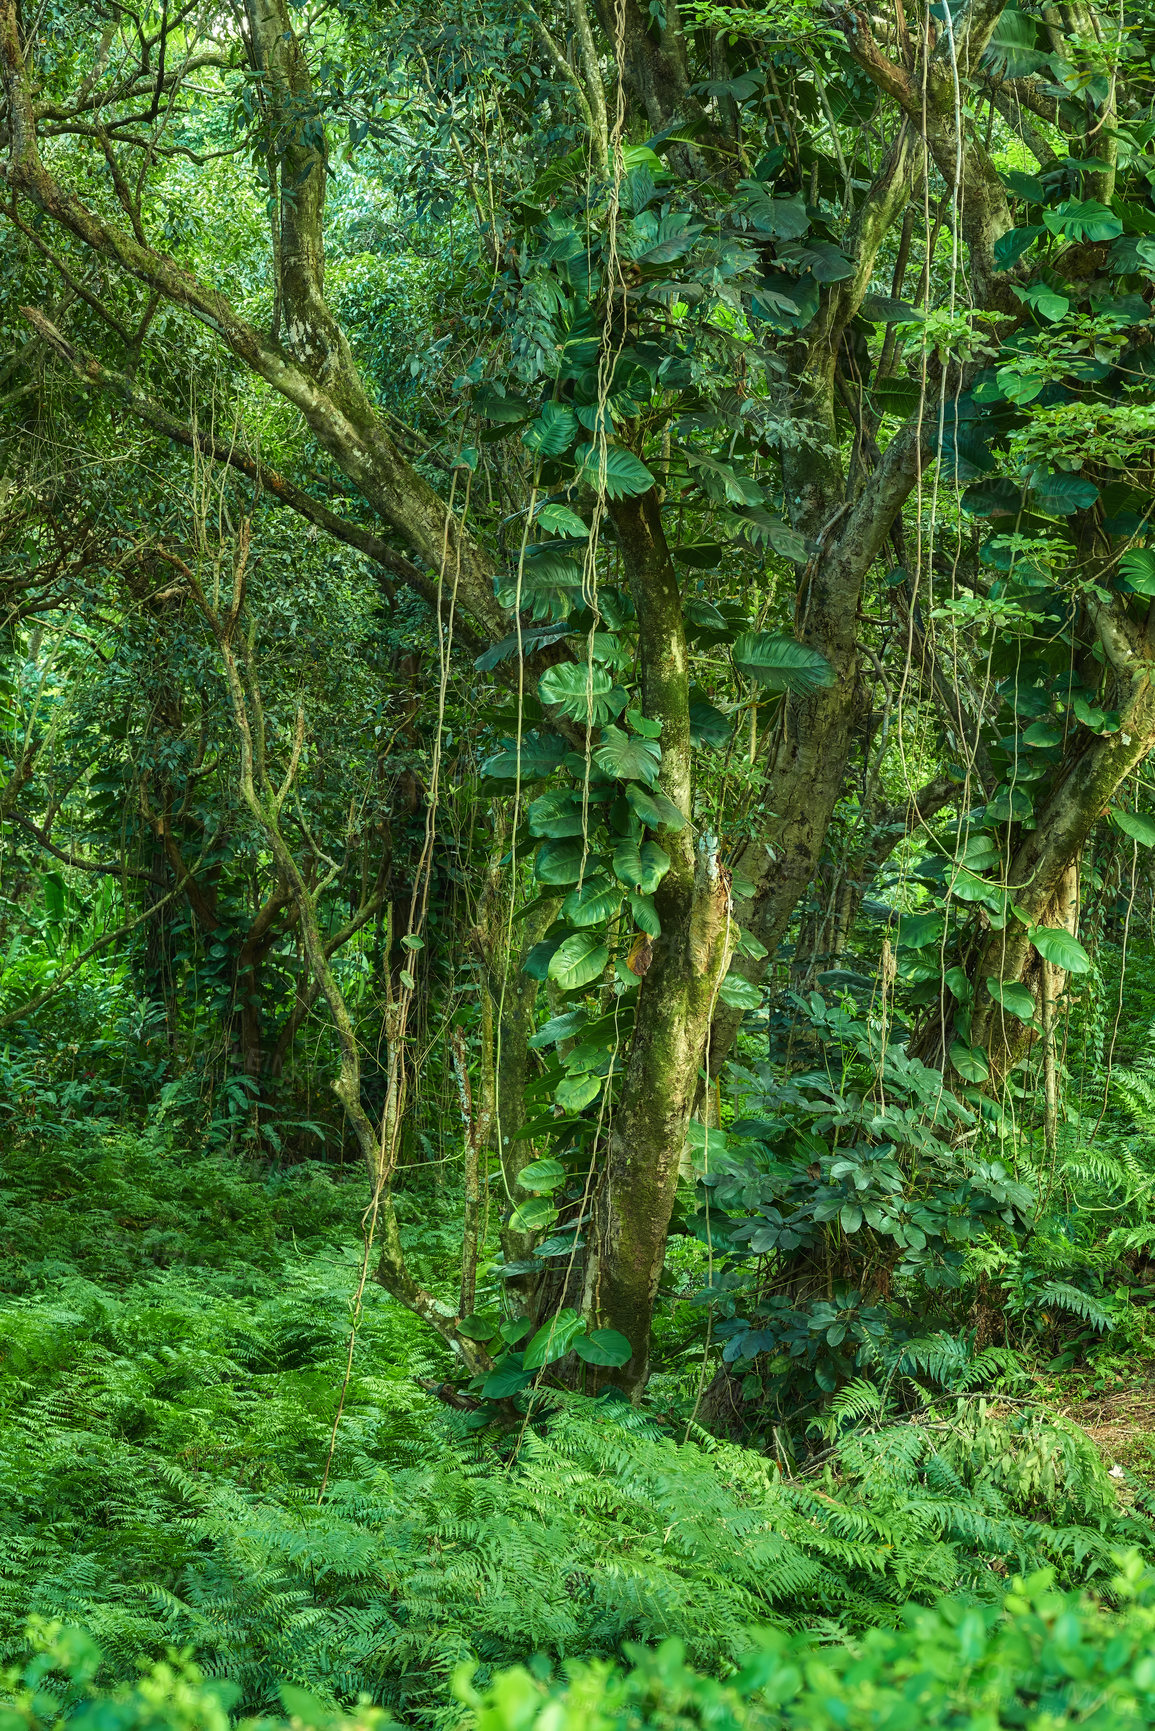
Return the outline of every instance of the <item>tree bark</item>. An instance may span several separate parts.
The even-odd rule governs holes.
[[[672,861],[654,896],[661,926],[649,968],[638,989],[636,1017],[619,1103],[612,1124],[607,1166],[595,1203],[582,1307],[590,1326],[615,1328],[629,1340],[633,1353],[627,1366],[593,1380],[611,1380],[636,1397],[647,1379],[652,1318],[676,1193],[680,1162],[711,1014],[730,953],[732,923],[727,879],[719,864],[717,839],[704,827],[693,841],[688,659],[678,580],[662,530],[658,497],[652,492],[611,506],[637,615],[644,714],[662,723],[660,787],[686,820],[680,828],[659,830],[657,839]]]

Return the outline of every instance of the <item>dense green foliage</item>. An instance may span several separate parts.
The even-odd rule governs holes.
[[[1155,998],[1155,18],[1075,0],[916,0],[853,11],[836,0],[481,0],[0,1],[0,1670],[0,1727],[453,1727],[1096,1727],[1154,1724]]]

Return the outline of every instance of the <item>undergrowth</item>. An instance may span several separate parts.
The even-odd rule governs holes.
[[[618,1655],[624,1641],[681,1639],[692,1664],[723,1672],[741,1656],[751,1623],[838,1633],[897,1622],[903,1603],[953,1592],[994,1603],[1009,1573],[1051,1564],[1065,1584],[1109,1581],[1113,1549],[1142,1540],[1147,1528],[1123,1513],[1096,1453],[1076,1428],[1015,1403],[946,1395],[903,1423],[851,1388],[830,1413],[827,1446],[804,1477],[787,1480],[766,1454],[666,1425],[621,1401],[548,1393],[514,1426],[477,1433],[424,1389],[451,1369],[441,1346],[375,1286],[368,1289],[326,1497],[317,1505],[345,1365],[357,1261],[360,1183],[316,1166],[265,1175],[219,1158],[194,1158],[157,1140],[92,1131],[8,1159],[4,1183],[4,1293],[0,1301],[0,1643],[17,1652],[29,1613],[85,1629],[103,1650],[103,1677],[131,1676],[137,1657],[192,1643],[208,1673],[233,1679],[246,1711],[268,1709],[285,1681],[345,1704],[364,1694],[412,1722],[456,1717],[448,1682],[462,1661],[478,1660],[481,1680],[538,1652],[552,1659]],[[439,1233],[423,1237],[424,1207],[413,1198],[407,1237],[429,1280],[444,1278]]]

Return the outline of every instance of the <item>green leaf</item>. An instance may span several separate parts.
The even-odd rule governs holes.
[[[542,528],[563,537],[587,539],[589,534],[589,527],[579,515],[569,507],[554,503],[547,503],[538,510],[534,521]]]
[[[631,808],[644,823],[653,828],[664,827],[676,832],[685,826],[686,819],[676,805],[657,789],[651,792],[632,783],[625,791],[625,796]]]
[[[1036,950],[1049,964],[1074,974],[1088,973],[1090,967],[1090,958],[1078,939],[1063,928],[1049,928],[1037,927],[1031,929],[1029,936]]]
[[[988,977],[986,983],[989,994],[1001,1007],[1018,1019],[1027,1022],[1033,1018],[1035,1011],[1035,1001],[1030,991],[1020,983],[1003,983],[994,977]]]
[[[620,885],[607,875],[597,874],[569,893],[562,903],[561,916],[576,927],[592,926],[608,919],[619,907],[622,897]]]
[[[482,387],[473,393],[473,406],[481,417],[495,424],[515,424],[526,419],[532,411],[529,403],[521,397],[501,395],[491,387]]]
[[[565,744],[551,735],[543,737],[533,733],[522,738],[519,747],[515,744],[498,752],[483,763],[481,773],[489,779],[516,781],[520,767],[520,778],[523,783],[547,778],[557,769],[566,752]]]
[[[995,240],[993,250],[995,262],[999,270],[1005,271],[1011,269],[1045,231],[1041,225],[1027,225],[1011,229]]]
[[[817,651],[808,648],[787,637],[763,633],[744,633],[735,642],[732,653],[735,666],[740,673],[766,688],[804,694],[834,684],[834,672],[826,658]]]
[[[1031,723],[1022,736],[1023,743],[1029,746],[1047,748],[1060,744],[1063,737],[1062,729],[1049,719],[1040,719]]]
[[[548,974],[563,991],[572,991],[588,984],[602,975],[609,958],[608,950],[592,932],[583,930],[574,933],[563,942],[550,960]]]
[[[651,783],[657,779],[660,760],[660,749],[655,741],[628,734],[611,724],[603,728],[602,742],[592,755],[604,773],[623,781],[642,780]]]
[[[530,1197],[518,1204],[511,1213],[511,1224],[517,1230],[527,1232],[539,1231],[551,1225],[558,1217],[558,1209],[545,1195]]]
[[[989,1063],[986,1055],[981,1048],[971,1046],[959,1039],[951,1043],[949,1054],[951,1063],[960,1075],[967,1081],[978,1084],[985,1082],[989,1076]]]
[[[842,1205],[839,1216],[840,1222],[844,1231],[851,1234],[857,1231],[863,1223],[863,1211],[857,1204],[847,1202]]]
[[[499,1333],[504,1341],[509,1345],[515,1345],[534,1329],[532,1319],[525,1317],[506,1318],[500,1325]]]
[[[548,841],[538,850],[534,863],[534,871],[538,881],[559,886],[576,884],[583,875],[583,866],[589,857],[583,838],[579,836]]]
[[[897,942],[900,947],[919,949],[940,941],[944,927],[943,916],[936,911],[917,914],[905,914],[901,916],[898,929]]]
[[[575,1336],[572,1343],[575,1354],[585,1362],[592,1365],[619,1368],[629,1362],[632,1352],[629,1341],[620,1332],[610,1329],[597,1329],[586,1335]]]
[[[488,1401],[507,1398],[517,1393],[532,1381],[532,1372],[525,1369],[519,1361],[519,1355],[510,1354],[503,1358],[488,1376],[482,1388],[482,1397]]]
[[[1070,309],[1070,299],[1045,283],[1036,283],[1023,287],[1016,287],[1013,292],[1034,311],[1053,323],[1064,317]],[[1023,400],[1021,392],[1017,394],[1007,386],[1013,377],[1015,369],[1012,363],[999,370],[999,381],[1013,401]],[[1008,382],[1004,382],[1004,373]]]
[[[1155,550],[1143,549],[1134,549],[1123,555],[1119,565],[1120,574],[1125,578],[1134,592],[1149,598],[1155,597]]]
[[[536,1331],[524,1353],[524,1368],[528,1371],[537,1370],[563,1357],[569,1350],[575,1336],[585,1330],[579,1313],[575,1309],[563,1308]]]
[[[601,667],[588,663],[563,662],[547,669],[538,682],[538,695],[543,705],[556,707],[570,718],[588,725],[601,725],[622,710],[626,701],[626,693],[616,686],[611,675]]]
[[[575,1009],[558,1016],[551,1017],[545,1024],[530,1037],[527,1043],[530,1048],[537,1050],[573,1036],[583,1027],[589,1017],[583,1005]]]
[[[495,1316],[487,1319],[475,1314],[457,1321],[457,1332],[466,1338],[478,1341],[488,1341],[498,1332],[498,1320]]]
[[[539,418],[523,431],[521,436],[522,442],[532,453],[542,457],[556,457],[565,452],[577,437],[578,425],[576,417],[570,408],[560,404],[546,403],[542,409]]]
[[[652,897],[629,891],[628,899],[635,924],[639,930],[652,939],[659,937],[661,933],[660,922],[653,903]]]
[[[1110,818],[1120,830],[1144,847],[1155,846],[1155,820],[1138,813],[1131,813],[1110,808]]]
[[[603,1079],[597,1075],[586,1072],[562,1079],[557,1088],[554,1097],[557,1104],[566,1112],[576,1114],[595,1101],[602,1091]]]
[[[738,973],[728,973],[722,982],[719,991],[720,1000],[731,1008],[747,1011],[760,1009],[762,1002],[762,991]]]
[[[690,735],[692,744],[720,749],[728,743],[732,734],[732,727],[725,715],[711,703],[702,699],[693,699],[690,704]]]
[[[654,477],[638,457],[622,446],[609,445],[599,452],[598,447],[587,443],[579,446],[575,457],[580,469],[579,479],[599,493],[604,492],[611,500],[645,494],[654,484]]]
[[[623,883],[648,895],[654,891],[670,866],[669,856],[654,841],[646,841],[640,845],[635,839],[625,838],[616,847],[613,857],[613,868],[617,876]]]
[[[342,1717],[338,1710],[324,1703],[311,1693],[293,1684],[284,1683],[279,1685],[278,1692],[286,1713],[312,1731],[324,1731]]]
[[[626,715],[627,722],[632,730],[649,740],[659,740],[662,730],[662,721],[646,717],[641,710],[633,708],[627,708]]]
[[[1112,239],[1124,232],[1122,221],[1109,207],[1095,200],[1068,200],[1056,210],[1043,211],[1043,221],[1052,234],[1077,241],[1099,242]]]
[[[1051,515],[1068,516],[1080,509],[1087,509],[1099,496],[1099,489],[1095,483],[1079,475],[1064,471],[1033,477],[1032,492],[1039,508]]]
[[[518,1181],[523,1188],[538,1192],[549,1192],[565,1181],[566,1170],[563,1164],[555,1159],[547,1158],[533,1161],[526,1165],[518,1175]]]
[[[580,799],[568,790],[556,790],[541,795],[529,805],[526,816],[532,836],[559,839],[582,835],[586,824]]]

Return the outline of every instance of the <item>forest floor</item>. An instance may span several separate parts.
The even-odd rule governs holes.
[[[727,1665],[759,1622],[853,1630],[900,1620],[904,1603],[952,1593],[993,1601],[1009,1574],[1050,1564],[1072,1585],[1111,1577],[1120,1550],[1150,1546],[1146,1485],[1155,1485],[1155,1381],[1094,1393],[1073,1377],[1035,1386],[1031,1401],[949,1395],[917,1416],[897,1409],[837,1438],[812,1473],[786,1478],[760,1448],[686,1437],[663,1416],[687,1351],[684,1315],[661,1319],[666,1385],[643,1410],[544,1390],[514,1438],[500,1428],[476,1435],[424,1389],[453,1371],[443,1348],[375,1285],[368,1290],[347,1385],[350,1301],[357,1284],[361,1182],[350,1170],[261,1171],[222,1155],[191,1154],[156,1133],[89,1126],[8,1151],[0,1165],[0,1658],[19,1651],[31,1611],[91,1630],[117,1674],[134,1676],[137,1657],[192,1643],[211,1670],[235,1678],[251,1708],[267,1706],[286,1677],[332,1700],[367,1692],[416,1725],[443,1726],[454,1667],[475,1656],[487,1671],[533,1656],[604,1655],[675,1632],[705,1670]],[[423,1279],[447,1293],[457,1230],[452,1198],[415,1188],[400,1199],[407,1248]],[[342,1417],[324,1498],[320,1493],[343,1386]]]

